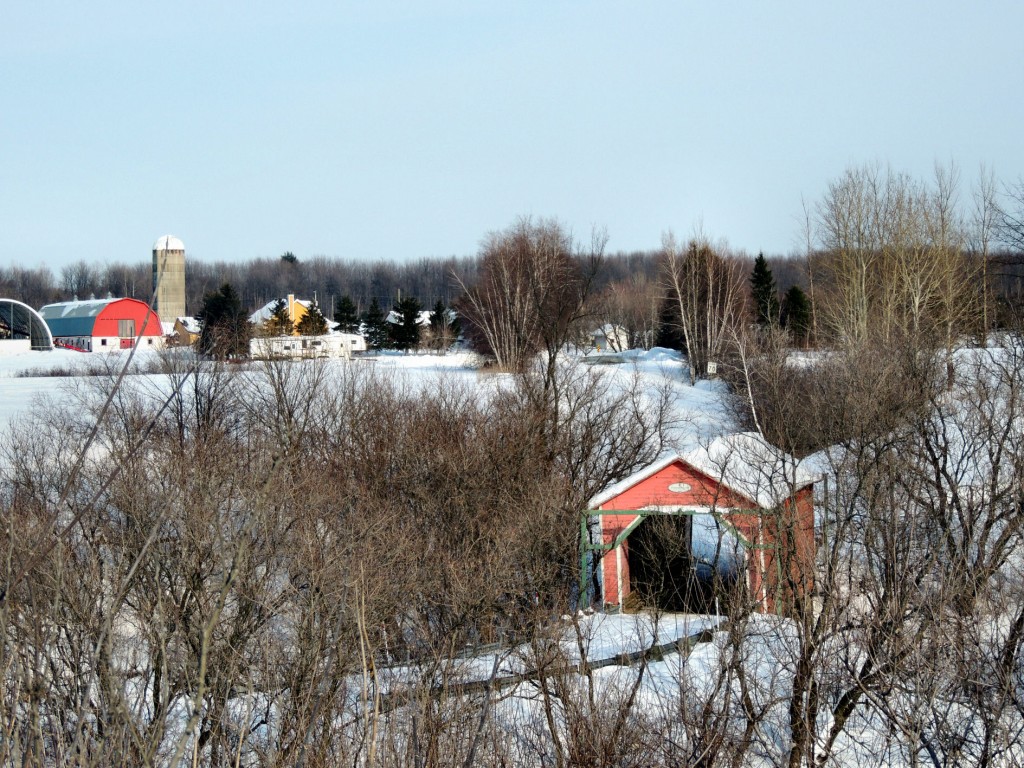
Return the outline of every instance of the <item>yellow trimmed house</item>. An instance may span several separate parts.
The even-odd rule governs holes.
[[[292,324],[293,330],[291,335],[296,336],[300,335],[298,328],[299,323],[306,314],[311,303],[310,301],[296,299],[294,294],[289,294],[285,300],[287,306],[288,316]],[[248,317],[251,323],[261,329],[266,328],[268,322],[273,317],[274,311],[279,299],[274,299]]]

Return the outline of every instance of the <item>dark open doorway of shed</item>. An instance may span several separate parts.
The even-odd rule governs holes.
[[[724,580],[718,570],[694,558],[692,543],[693,528],[691,515],[653,515],[645,518],[629,536],[627,549],[630,589],[623,606],[624,610],[656,609],[671,612],[710,614],[727,609],[728,593],[733,586],[734,579]]]

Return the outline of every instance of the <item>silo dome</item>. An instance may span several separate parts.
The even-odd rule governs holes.
[[[176,237],[171,235],[166,235],[158,238],[153,247],[153,251],[184,251],[184,245],[182,241]]]

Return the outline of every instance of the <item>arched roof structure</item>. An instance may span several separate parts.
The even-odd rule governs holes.
[[[120,335],[118,320],[134,320],[136,325],[132,335],[140,331],[143,336],[163,336],[160,319],[145,302],[130,298],[109,298],[64,302],[46,305],[39,311],[48,326],[51,333],[58,338],[100,336],[115,337]]]
[[[36,311],[27,305],[14,299],[0,298],[0,348],[4,342],[13,341],[28,342],[31,350],[53,350],[53,337],[47,324]]]

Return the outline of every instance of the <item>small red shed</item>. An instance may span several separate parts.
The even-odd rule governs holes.
[[[690,546],[696,549],[697,520],[709,531],[708,523],[719,531],[715,558],[722,552],[723,534],[735,543],[748,591],[763,612],[783,610],[796,598],[809,595],[813,587],[815,554],[813,488],[816,477],[801,469],[794,458],[770,445],[758,433],[742,433],[721,437],[687,454],[668,456],[605,490],[590,500],[587,526],[590,551],[600,553],[596,566],[604,606],[621,606],[634,587],[630,569],[630,537],[647,517],[658,515],[687,516],[690,526]]]

